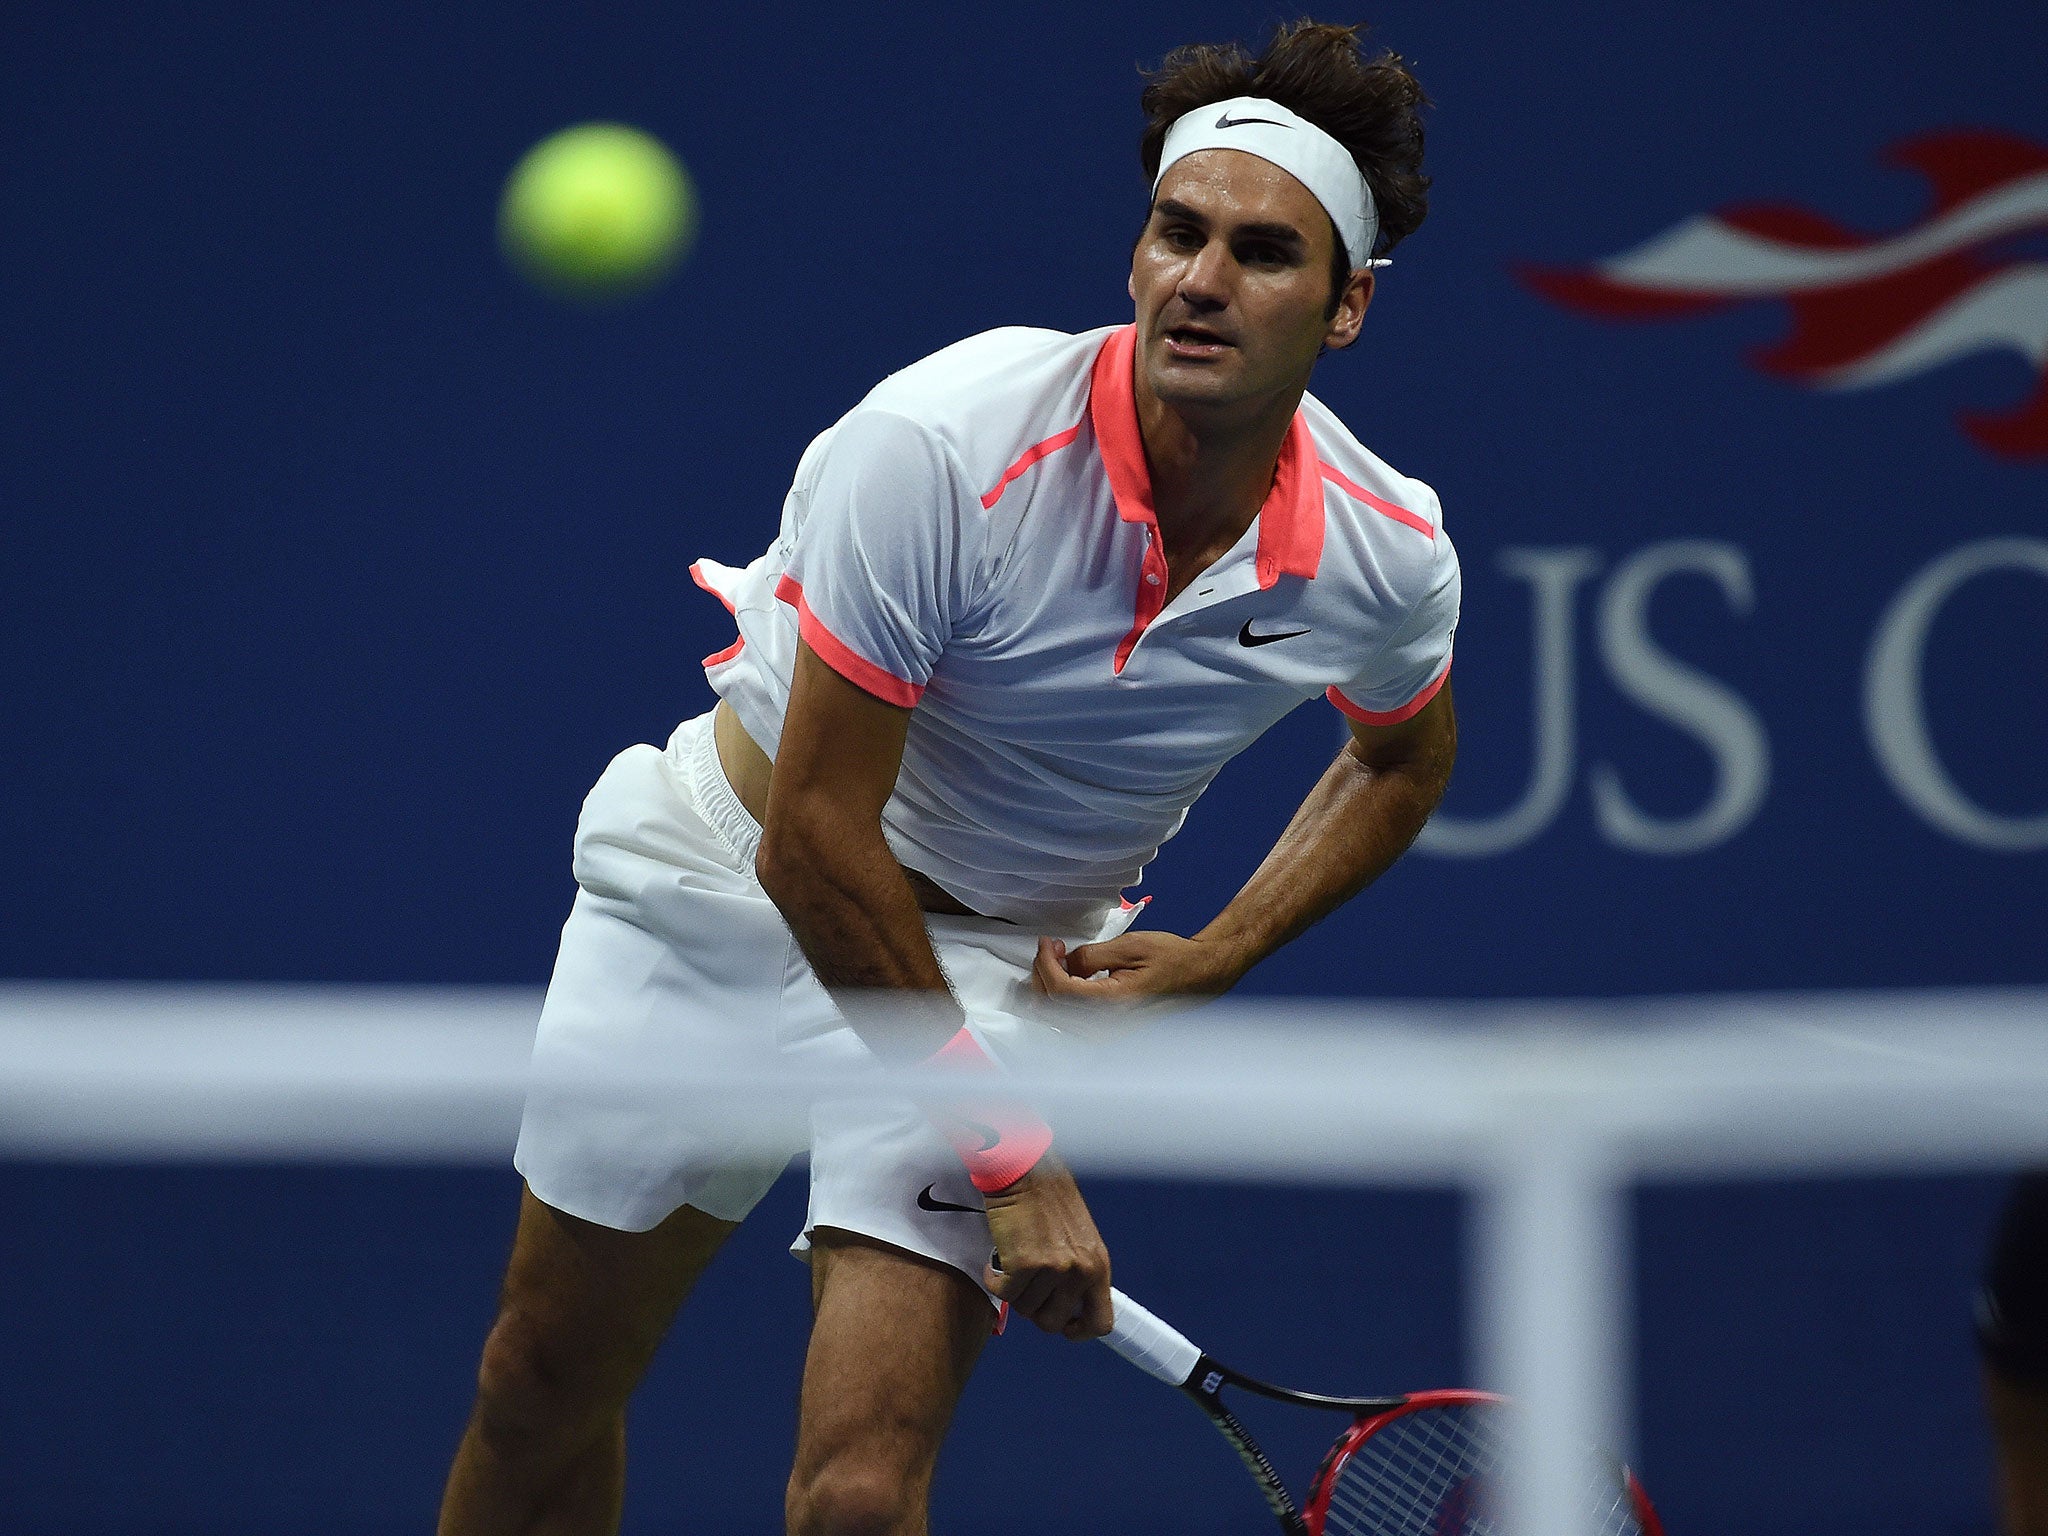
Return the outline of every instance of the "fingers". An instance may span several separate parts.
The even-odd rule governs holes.
[[[1070,994],[1074,990],[1073,979],[1065,968],[1067,949],[1064,943],[1056,939],[1040,937],[1033,967],[1033,980],[1038,990],[1048,995]]]
[[[1110,1282],[1108,1274],[1104,1274],[1084,1292],[1079,1314],[1063,1328],[1064,1337],[1079,1340],[1103,1337],[1110,1332],[1113,1324],[1113,1307],[1110,1297]]]
[[[1049,1332],[1064,1332],[1085,1315],[1089,1303],[1093,1268],[1084,1255],[1074,1254],[1053,1262],[1006,1267],[998,1254],[984,1268],[983,1284],[991,1293],[1010,1304],[1013,1312]]]
[[[983,1281],[1000,1298],[1009,1302],[1014,1314],[1026,1319],[1043,1331],[1078,1340],[1106,1335],[1112,1322],[1106,1265],[1087,1264],[1074,1269],[1039,1269],[1027,1275],[1012,1275],[990,1268]]]
[[[1126,938],[1068,948],[1063,941],[1041,937],[1033,965],[1034,984],[1040,992],[1050,996],[1085,997],[1113,996],[1130,985],[1130,971],[1145,964],[1146,949]]]
[[[1045,980],[1084,979],[1141,963],[1147,952],[1145,943],[1133,935],[1077,946],[1070,949],[1063,940],[1045,937],[1039,939],[1033,968]]]
[[[1070,975],[1081,978],[1093,977],[1103,972],[1111,972],[1131,966],[1142,958],[1144,945],[1126,937],[1078,946],[1065,955],[1065,966]]]
[[[1077,1340],[1098,1337],[1108,1332],[1114,1317],[1109,1299],[1109,1264],[1106,1250],[1098,1238],[1078,1245],[1058,1244],[1059,1253],[1030,1262],[993,1252],[981,1278],[985,1289],[1010,1305],[1012,1312],[1045,1331]]]
[[[1108,1294],[1110,1258],[1071,1174],[1054,1153],[1049,1152],[1031,1172],[1010,1188],[987,1197],[989,1227],[996,1251],[983,1271],[983,1283],[991,1293],[1042,1330],[1072,1338],[1094,1337],[1107,1331],[1111,1320]]]
[[[1108,1334],[1113,1322],[1113,1311],[1109,1296],[1110,1280],[1106,1253],[1100,1253],[1100,1261],[1068,1276],[1052,1304],[1046,1308],[1040,1326],[1074,1340],[1096,1338]]]
[[[1037,1270],[1025,1277],[1016,1295],[1010,1299],[1014,1311],[1030,1320],[1043,1329],[1054,1331],[1065,1322],[1063,1318],[1057,1323],[1050,1322],[1055,1313],[1062,1288],[1060,1275],[1055,1271]]]

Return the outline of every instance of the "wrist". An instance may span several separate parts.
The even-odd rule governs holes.
[[[1057,1152],[1048,1149],[1028,1171],[1009,1184],[998,1189],[981,1191],[989,1200],[1007,1203],[1028,1196],[1050,1176],[1067,1172]]]
[[[1052,1130],[1026,1105],[1014,1100],[980,1097],[950,1101],[927,1109],[934,1125],[955,1149],[977,1190],[985,1194],[1008,1192],[1026,1179],[1050,1149]],[[952,1071],[984,1075],[996,1075],[998,1066],[964,1025],[930,1060]]]
[[[1204,958],[1201,968],[1202,984],[1196,990],[1211,995],[1227,992],[1268,952],[1266,947],[1231,924],[1227,911],[1191,938]]]

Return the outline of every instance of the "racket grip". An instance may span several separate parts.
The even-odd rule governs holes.
[[[1192,1378],[1202,1357],[1201,1350],[1182,1334],[1112,1286],[1113,1328],[1102,1341],[1134,1366],[1171,1386],[1183,1386]]]

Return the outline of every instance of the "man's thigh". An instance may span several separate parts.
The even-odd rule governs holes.
[[[892,1488],[921,1515],[941,1442],[975,1362],[990,1335],[994,1313],[982,1289],[956,1269],[847,1232],[821,1227],[813,1234],[813,1331],[804,1374],[796,1463],[790,1488],[793,1505],[815,1490]]]

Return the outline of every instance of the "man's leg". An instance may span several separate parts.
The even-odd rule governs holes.
[[[586,1536],[617,1531],[623,1493],[625,1404],[679,1306],[735,1224],[683,1206],[648,1233],[625,1233],[560,1213],[526,1191],[496,1320],[484,1347],[476,1402],[447,1484],[438,1527],[440,1536]]]
[[[937,1454],[963,1387],[990,1332],[995,1314],[983,1291],[958,1270],[845,1231],[821,1227],[812,1232],[814,1325],[803,1381],[797,1450],[786,1502],[789,1536],[922,1536],[927,1528],[927,1502]]]

